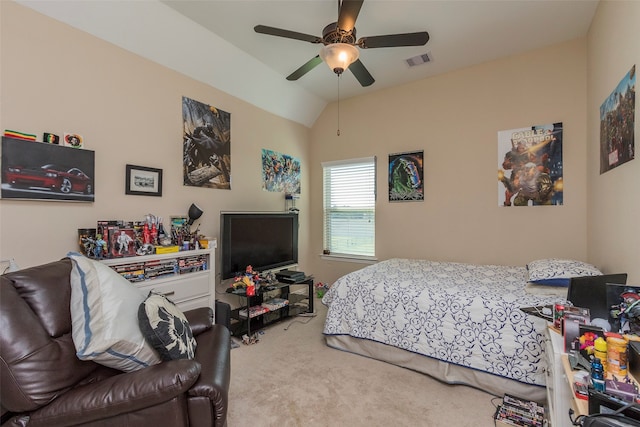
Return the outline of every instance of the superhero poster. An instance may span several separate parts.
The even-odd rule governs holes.
[[[393,154],[389,155],[389,167],[388,171],[389,197],[389,202],[414,201],[424,201],[423,165],[424,155],[423,151],[412,152]]]
[[[300,174],[301,170],[299,159],[293,157],[288,155],[265,149],[262,149],[262,172],[263,182],[262,187],[264,191],[279,192],[283,192],[287,194],[301,194]]]
[[[635,64],[610,95],[602,104],[600,108],[600,175],[633,159],[635,148],[634,134],[635,120],[635,89],[636,75]]]
[[[498,132],[498,206],[520,206],[563,205],[563,156],[562,151],[563,123],[555,123],[508,130]]]
[[[182,101],[183,123],[183,185],[223,189],[230,189],[230,113],[183,96]]]

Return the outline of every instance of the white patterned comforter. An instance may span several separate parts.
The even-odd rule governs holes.
[[[344,335],[376,341],[451,363],[483,371],[529,384],[545,385],[543,333],[547,323],[542,319],[523,313],[518,307],[549,304],[562,300],[557,297],[533,295],[524,292],[527,278],[526,267],[467,264],[404,259],[390,259],[346,275],[335,282],[322,301],[329,307],[324,329],[324,335]]]

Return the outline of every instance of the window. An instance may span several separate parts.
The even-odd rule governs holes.
[[[326,254],[359,258],[375,257],[375,235],[376,161],[375,157],[365,158],[323,163],[324,183],[324,248]]]

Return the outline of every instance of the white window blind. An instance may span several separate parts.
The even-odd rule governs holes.
[[[375,157],[334,162],[322,162],[324,177],[324,251],[334,255],[369,256],[375,256],[375,228],[376,170]]]

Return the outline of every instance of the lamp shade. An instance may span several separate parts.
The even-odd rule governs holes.
[[[192,226],[193,222],[202,216],[203,212],[196,204],[191,204],[190,209],[189,207],[188,215],[189,219],[188,224]]]
[[[330,69],[339,75],[347,69],[352,63],[358,59],[359,55],[358,49],[352,45],[344,43],[333,43],[322,47],[319,54],[322,60],[326,62]]]

